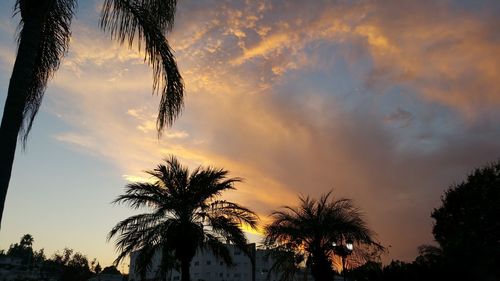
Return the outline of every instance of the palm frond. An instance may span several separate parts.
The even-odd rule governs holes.
[[[164,277],[167,273],[173,269],[179,269],[179,264],[174,255],[173,256],[173,251],[169,244],[167,243],[161,244],[161,255],[160,266],[158,272],[159,274],[157,275],[159,279],[157,280],[164,280]]]
[[[149,229],[156,226],[161,222],[163,218],[163,214],[153,213],[144,213],[146,214],[141,214],[130,217],[117,223],[109,233],[107,237],[108,241],[113,237],[119,233],[125,233],[131,231],[135,231],[139,232],[146,229]]]
[[[247,208],[241,206],[235,203],[229,202],[225,200],[217,200],[213,202],[208,206],[208,211],[211,215],[222,216],[238,222],[241,225],[245,224],[249,226],[254,229],[256,229],[258,222],[259,218],[254,212]]]
[[[21,138],[23,145],[25,145],[34,120],[39,110],[48,81],[59,67],[61,60],[67,51],[70,37],[71,35],[70,26],[77,5],[76,0],[54,0],[49,2],[45,1],[47,4],[45,17],[42,21],[42,25],[39,43],[36,50],[37,54],[31,78],[29,82],[29,93],[28,91],[23,114],[23,121],[19,136]],[[20,13],[23,17],[20,23],[20,33],[18,37],[20,41],[25,31],[24,26],[25,22],[29,20],[30,13],[23,9],[30,9],[29,5],[24,5],[22,0],[17,0],[15,6],[15,13]]]
[[[267,280],[271,280],[273,274],[277,274],[279,281],[291,281],[296,280],[295,277],[300,271],[299,264],[303,262],[305,258],[302,254],[296,253],[292,250],[285,247],[276,247],[269,250],[265,257],[271,259],[273,262],[269,271],[267,275]]]
[[[225,244],[220,241],[220,237],[218,237],[209,233],[205,233],[205,235],[204,248],[208,249],[215,257],[222,260],[226,265],[231,266],[233,265],[233,261],[230,252],[228,248]]]
[[[166,126],[170,126],[176,117],[181,113],[183,105],[184,85],[173,54],[165,35],[171,28],[173,24],[176,5],[176,0],[165,1],[155,0],[105,0],[102,11],[101,22],[100,22],[102,29],[109,32],[112,38],[123,44],[127,43],[130,48],[136,43],[139,50],[142,50],[144,44],[145,59],[153,70],[153,93],[161,95],[157,124],[158,133],[161,134],[161,130]]]
[[[176,221],[172,219],[167,219],[160,222],[143,225],[136,223],[132,220],[130,224],[124,224],[120,227],[115,227],[108,235],[108,239],[118,236],[115,244],[117,251],[121,254],[116,258],[115,263],[118,264],[121,260],[134,252],[139,250],[147,246],[164,244],[164,233],[169,231],[172,225],[174,225]]]
[[[158,180],[157,184],[169,192],[172,196],[177,197],[181,194],[188,184],[188,180],[189,174],[188,168],[180,164],[180,162],[173,156],[164,159],[166,164],[159,164],[154,170],[144,171]]]
[[[158,246],[156,245],[145,245],[144,247],[139,250],[134,252],[136,255],[134,267],[135,267],[134,270],[140,274],[142,280],[146,279],[146,274],[151,271],[154,257],[158,250]],[[115,264],[118,265],[116,262],[115,260]]]
[[[246,246],[247,242],[246,238],[243,232],[239,227],[238,223],[228,218],[222,216],[218,216],[214,217],[209,216],[208,218],[210,223],[211,231],[223,237],[240,249],[246,254],[250,257],[250,254]]]
[[[202,201],[215,197],[220,195],[222,191],[234,189],[234,183],[240,182],[243,180],[240,178],[227,178],[229,171],[222,169],[217,169],[210,167],[203,169],[197,169],[191,173],[189,180],[190,184],[190,189],[195,193],[194,195]]]
[[[111,203],[118,204],[127,204],[131,207],[135,209],[142,207],[155,207],[161,206],[164,202],[165,195],[164,190],[155,184],[145,183],[131,183],[126,186],[125,194],[119,196]]]

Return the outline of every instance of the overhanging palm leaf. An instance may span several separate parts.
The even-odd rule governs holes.
[[[182,109],[183,101],[183,85],[174,56],[166,38],[164,32],[169,31],[173,25],[176,1],[128,0],[106,0],[103,6],[103,10],[101,20],[101,27],[105,30],[110,32],[112,38],[117,39],[121,44],[128,43],[129,47],[133,46],[135,40],[139,50],[144,46],[145,56],[145,60],[153,69],[153,93],[161,93],[161,98],[157,123],[159,133],[164,126],[170,126]]]
[[[71,23],[76,7],[77,0],[15,0],[15,13],[21,15],[18,50],[9,86],[0,128],[0,223],[2,218],[18,139],[25,145],[34,120],[40,107],[48,81],[58,68],[63,57],[67,51],[71,32]],[[136,46],[145,52],[145,61],[153,68],[153,81],[152,92],[161,96],[158,112],[157,127],[159,136],[164,127],[172,125],[175,118],[181,113],[183,106],[184,86],[173,53],[165,36],[172,28],[177,1],[173,0],[104,0],[100,24],[103,30],[108,31],[112,37],[122,44],[127,43],[129,47]]]
[[[221,242],[222,237],[209,233],[205,233],[205,237],[204,248],[205,249],[209,250],[214,256],[222,260],[227,265],[232,267],[233,263],[229,250],[225,244]]]
[[[295,276],[300,273],[300,268],[306,260],[305,253],[301,252],[296,252],[293,247],[290,247],[290,245],[279,245],[281,246],[270,249],[268,253],[265,257],[273,260],[273,263],[267,274],[267,279],[271,280],[273,274],[277,275],[279,281],[285,281],[296,280]],[[304,272],[307,274],[307,271]]]
[[[119,255],[115,261],[117,263],[127,256],[135,252],[146,251],[140,256],[141,265],[136,269],[143,273],[151,268],[146,265],[153,257],[152,251],[165,253],[165,257],[172,256],[181,263],[182,280],[189,280],[189,264],[197,250],[211,250],[215,255],[228,264],[232,263],[228,250],[220,240],[228,240],[246,253],[250,254],[246,245],[247,241],[241,229],[241,225],[247,225],[252,228],[256,228],[258,217],[250,210],[235,203],[219,199],[224,190],[234,189],[234,183],[239,182],[240,178],[227,178],[228,174],[226,170],[210,168],[198,168],[190,173],[187,168],[182,166],[175,157],[169,157],[153,171],[146,171],[154,178],[154,183],[133,183],[126,186],[125,194],[119,196],[114,202],[125,204],[135,209],[146,209],[152,212],[132,216],[118,223],[108,235],[108,239],[116,238],[116,244]],[[161,262],[166,266],[173,263]]]
[[[40,30],[38,49],[36,55],[31,76],[29,80],[29,85],[23,112],[24,120],[20,133],[24,144],[25,144],[34,119],[40,107],[47,84],[48,80],[54,73],[59,68],[60,62],[67,50],[71,33],[70,27],[76,6],[76,0],[56,0],[54,1],[39,1],[46,2],[41,9],[46,9],[46,20],[42,21],[42,26]],[[23,24],[28,23],[32,20],[34,11],[30,11],[32,7],[27,7],[27,1],[17,0],[15,6],[15,13],[19,13],[23,14],[19,29],[21,30],[18,41],[24,36],[23,32],[30,32],[23,28]]]

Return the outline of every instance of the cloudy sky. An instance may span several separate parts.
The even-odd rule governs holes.
[[[333,189],[334,196],[352,198],[365,214],[365,218],[380,240],[389,250],[384,259],[414,260],[419,245],[433,242],[431,212],[440,202],[440,196],[450,185],[459,182],[475,167],[496,160],[500,155],[500,36],[498,31],[500,6],[497,1],[389,1],[237,1],[179,1],[175,27],[169,37],[185,82],[187,94],[183,114],[159,141],[154,127],[158,98],[151,95],[152,72],[143,62],[143,54],[118,45],[97,28],[101,0],[81,1],[73,29],[70,50],[49,86],[25,151],[18,149],[0,236],[0,248],[6,248],[27,232],[35,236],[35,248],[44,247],[49,254],[68,246],[108,265],[115,257],[113,244],[106,242],[106,234],[116,222],[132,214],[127,208],[110,204],[128,182],[145,178],[143,170],[154,168],[166,156],[173,154],[188,166],[209,165],[225,168],[247,180],[226,197],[255,209],[265,222],[270,211],[284,204],[295,205],[299,194],[317,196]],[[18,16],[12,17],[13,0],[0,2],[0,90],[2,111],[16,50],[15,38]]]

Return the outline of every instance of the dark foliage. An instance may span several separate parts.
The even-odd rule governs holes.
[[[120,274],[119,270],[114,266],[107,266],[109,267],[105,267],[101,272],[101,274]]]
[[[53,258],[48,262],[48,266],[58,273],[60,281],[84,281],[88,279],[93,276],[93,274],[90,269],[89,263],[87,259],[83,254],[76,252],[76,253],[71,249],[65,248],[62,253],[63,254],[58,253],[54,254]]]
[[[409,263],[396,260],[383,267],[381,263],[373,262],[369,262],[361,266],[347,272],[347,276],[350,280],[361,281],[424,281],[438,281],[453,280],[452,275],[447,274],[443,267],[441,251],[436,247],[427,245],[419,247],[419,255],[413,262]],[[461,279],[453,279],[457,281]]]
[[[19,243],[11,244],[7,252],[7,256],[13,257],[21,259],[22,264],[31,266],[33,262],[34,256],[33,248],[32,247],[34,239],[33,238],[30,234],[25,234],[21,239]]]
[[[46,258],[44,250],[34,251],[32,247],[34,239],[29,233],[22,237],[20,242],[11,245],[7,253],[0,251],[6,257],[20,259],[21,265],[13,264],[4,270],[12,270],[20,275],[17,280],[33,280],[31,277],[35,271],[38,276],[38,281],[45,280],[70,281],[85,281],[94,275],[91,269],[91,264],[99,264],[95,259],[90,265],[85,255],[75,252],[71,249],[65,248],[61,253],[57,252],[50,258]]]
[[[432,216],[435,220],[433,231],[434,237],[443,250],[445,266],[457,275],[470,280],[500,280],[500,161],[473,171],[464,182],[453,186],[447,190],[442,198],[442,206],[432,211]]]

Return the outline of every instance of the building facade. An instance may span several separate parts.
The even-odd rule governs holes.
[[[269,271],[273,263],[271,259],[267,256],[268,250],[256,249],[256,244],[249,244],[250,251],[254,257],[255,261],[254,266],[249,256],[233,245],[227,244],[229,250],[233,261],[233,265],[229,266],[217,258],[209,251],[198,251],[192,261],[190,269],[191,280],[196,281],[279,281],[278,274],[271,274],[268,280]],[[136,255],[132,254],[130,264],[129,281],[142,281],[139,274],[135,270],[135,261]],[[159,267],[160,255],[155,255],[150,272],[146,275],[146,279],[153,280]],[[171,281],[181,281],[181,275],[179,271],[173,270],[167,273],[166,280]]]

